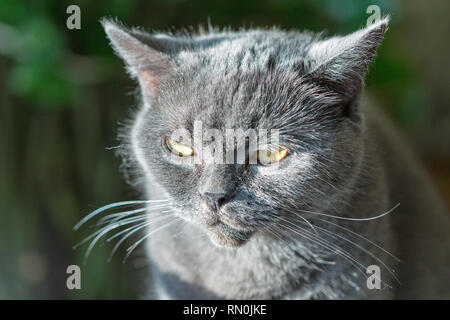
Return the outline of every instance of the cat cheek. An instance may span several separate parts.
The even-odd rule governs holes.
[[[279,168],[282,166],[279,164],[275,164],[267,166],[260,165],[255,167],[255,170],[257,174],[264,176],[278,176],[286,171],[286,169],[284,168]]]

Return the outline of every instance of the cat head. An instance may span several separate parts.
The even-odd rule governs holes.
[[[129,133],[131,150],[145,175],[152,178],[152,188],[160,188],[172,200],[177,214],[205,230],[216,245],[234,247],[241,245],[256,232],[275,226],[280,219],[287,219],[300,209],[315,210],[337,205],[345,196],[359,167],[363,151],[363,119],[358,103],[366,73],[387,28],[388,18],[346,36],[338,36],[326,39],[311,33],[286,32],[274,29],[233,32],[211,32],[194,36],[176,36],[164,34],[148,34],[136,29],[130,30],[108,20],[103,21],[103,25],[114,49],[124,60],[130,75],[138,81],[143,103]]]

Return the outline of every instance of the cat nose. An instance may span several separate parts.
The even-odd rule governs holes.
[[[217,193],[207,192],[203,192],[202,195],[205,199],[207,204],[212,210],[217,211],[223,203],[225,199],[226,194],[224,193]]]

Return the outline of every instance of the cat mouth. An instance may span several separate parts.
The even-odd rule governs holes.
[[[234,248],[242,246],[251,236],[252,232],[248,230],[238,229],[226,224],[221,221],[218,221],[214,223],[207,226],[208,234],[212,243],[219,247],[225,247]]]

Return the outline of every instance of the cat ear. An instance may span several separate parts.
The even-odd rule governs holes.
[[[336,37],[314,43],[310,48],[309,54],[312,59],[312,64],[308,76],[313,78],[313,80],[340,94],[347,103],[356,98],[363,86],[365,76],[371,63],[388,27],[389,16],[378,22],[371,25],[364,29],[355,32],[349,35]]]
[[[169,75],[175,69],[175,64],[166,52],[171,48],[170,41],[164,39],[159,41],[157,37],[154,38],[139,31],[131,30],[124,28],[109,20],[103,20],[102,24],[114,50],[126,62],[127,68],[132,77],[137,78],[144,92],[153,93],[156,89],[160,80],[164,77]]]

